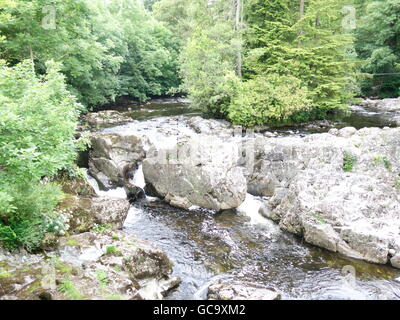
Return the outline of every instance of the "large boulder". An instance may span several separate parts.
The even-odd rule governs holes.
[[[256,139],[256,161],[253,172],[248,178],[250,193],[268,197],[260,213],[278,222],[281,228],[304,237],[306,241],[329,250],[371,262],[386,264],[391,257],[400,253],[400,247],[396,240],[400,234],[400,220],[398,216],[400,209],[400,162],[400,129],[387,129],[370,128],[357,131],[353,128],[346,128],[339,130],[333,130],[329,133],[312,135],[302,138],[289,137],[265,139]],[[392,258],[393,266],[397,266],[397,258]]]
[[[143,160],[146,154],[145,149],[145,138],[134,135],[111,134],[104,133],[100,134],[93,134],[91,137],[91,150],[89,156],[89,172],[99,183],[102,188],[109,188],[117,186],[123,186],[128,179],[129,181],[129,173],[136,168],[139,161]]]
[[[128,200],[124,199],[104,197],[81,197],[68,194],[60,205],[60,211],[69,215],[69,232],[74,233],[79,233],[88,231],[99,225],[106,225],[110,228],[115,229],[121,229],[129,211],[130,204]]]
[[[215,210],[220,210],[236,208],[246,199],[246,180],[243,173],[243,169],[238,165],[239,157],[238,149],[236,144],[220,140],[216,137],[204,136],[199,137],[180,142],[169,147],[160,147],[149,150],[148,156],[143,162],[143,170],[146,183],[150,185],[152,190],[173,206],[187,209],[193,206],[198,206]]]

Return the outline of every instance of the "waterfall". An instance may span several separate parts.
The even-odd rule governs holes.
[[[93,188],[95,192],[98,196],[104,197],[117,198],[126,199],[127,195],[124,189],[124,188],[121,187],[104,191],[100,190],[98,183],[92,176],[91,177],[87,171],[86,176],[86,178],[88,182]]]
[[[134,185],[141,188],[142,189],[144,189],[146,184],[145,181],[144,175],[143,173],[142,164],[140,164],[133,177],[130,182]]]

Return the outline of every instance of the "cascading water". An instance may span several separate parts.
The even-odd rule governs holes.
[[[158,199],[148,197],[132,205],[124,226],[124,231],[134,234],[155,244],[167,254],[174,264],[173,275],[181,278],[183,283],[166,299],[205,299],[208,285],[220,278],[241,280],[275,287],[281,291],[283,299],[400,299],[400,276],[400,271],[387,266],[370,264],[345,257],[304,243],[293,235],[281,231],[277,225],[260,215],[259,210],[262,204],[261,199],[247,194],[245,202],[237,209],[218,213],[198,208],[187,211],[171,207]],[[100,196],[126,197],[126,193],[122,188],[106,191],[100,191],[94,179],[88,178]],[[352,265],[357,271],[355,283],[346,282],[341,269]],[[130,182],[144,189],[145,183],[141,165]],[[132,128],[128,125],[115,128],[108,128],[106,132],[131,132]],[[362,112],[356,115],[358,123],[362,123]]]

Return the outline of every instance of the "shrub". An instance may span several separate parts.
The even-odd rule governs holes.
[[[64,279],[60,285],[59,284],[58,290],[65,295],[68,299],[75,300],[82,300],[83,298],[81,294],[77,288],[75,287],[73,283],[70,279],[66,278],[67,279]]]
[[[111,245],[113,246],[107,246],[106,250],[106,254],[109,255],[118,256],[122,256],[122,252],[115,246]]]
[[[395,184],[395,188],[399,190],[400,190],[400,178],[397,178]]]
[[[271,123],[275,124],[285,121],[292,115],[300,111],[307,110],[310,106],[310,102],[307,98],[307,89],[302,86],[299,80],[293,77],[287,76],[270,75],[268,76],[260,76],[243,83],[228,109],[228,116],[229,120],[236,124],[244,125],[249,127]]]
[[[351,154],[346,152],[343,157],[343,170],[347,172],[348,172],[352,171],[354,166],[357,161],[357,158]]]
[[[22,246],[29,250],[33,250],[39,246],[46,232],[63,232],[63,219],[55,213],[54,209],[63,196],[60,187],[53,183],[47,183],[45,177],[51,177],[59,171],[72,165],[76,157],[76,153],[80,145],[75,139],[74,135],[81,106],[77,104],[75,99],[67,90],[64,82],[64,78],[59,72],[59,66],[52,62],[47,63],[48,73],[38,78],[32,70],[30,62],[27,61],[10,68],[0,61],[0,244],[9,248],[16,248]]]

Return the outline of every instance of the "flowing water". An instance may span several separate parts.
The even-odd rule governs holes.
[[[400,271],[388,266],[370,264],[352,259],[303,243],[301,239],[282,231],[272,222],[259,215],[260,198],[248,195],[243,205],[237,209],[218,213],[200,209],[189,211],[174,208],[154,198],[149,197],[132,205],[124,226],[124,231],[134,234],[155,244],[167,254],[174,264],[174,275],[182,278],[182,284],[166,299],[205,299],[208,285],[221,278],[241,280],[245,283],[255,283],[277,288],[281,291],[283,299],[400,299]],[[338,128],[350,125],[359,128],[367,126],[394,126],[395,122],[389,117],[379,115],[359,107],[353,107],[353,113],[337,124]],[[132,117],[137,120],[154,119],[160,116],[187,114],[187,104],[181,102],[173,104],[151,104],[140,110],[132,111]],[[355,268],[356,276],[355,281],[346,281],[342,270],[350,267]],[[102,195],[125,196],[123,189],[106,191],[99,191]],[[134,177],[135,183],[143,186],[143,176],[140,167]],[[286,129],[301,132],[307,132],[306,128],[299,127]],[[197,110],[191,110],[189,115],[198,115]],[[129,130],[130,126],[125,126],[117,130]]]

